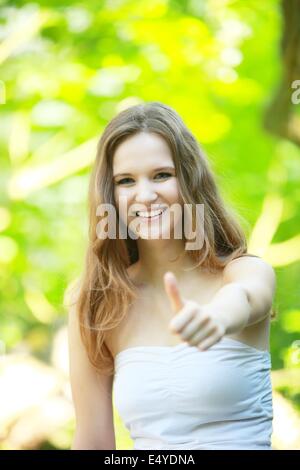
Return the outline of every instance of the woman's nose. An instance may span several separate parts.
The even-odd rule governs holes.
[[[135,198],[137,202],[144,203],[150,202],[156,200],[157,196],[155,191],[153,187],[149,181],[143,181],[138,183],[137,188],[136,196]]]

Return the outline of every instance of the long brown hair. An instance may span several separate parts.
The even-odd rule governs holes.
[[[138,260],[137,242],[131,238],[123,239],[119,238],[118,229],[119,220],[117,216],[116,239],[101,237],[96,233],[97,219],[96,211],[99,204],[109,203],[115,206],[113,178],[113,158],[116,147],[129,137],[140,132],[156,133],[164,138],[171,149],[180,191],[184,204],[204,204],[204,243],[201,250],[189,250],[190,254],[197,264],[212,271],[220,270],[233,259],[247,254],[247,245],[244,233],[231,210],[226,207],[220,195],[209,163],[195,138],[176,111],[162,103],[153,101],[130,107],[116,115],[105,128],[97,147],[97,153],[90,180],[88,197],[89,209],[89,237],[84,270],[79,281],[75,286],[77,290],[76,301],[76,311],[79,316],[79,320],[81,336],[91,362],[99,372],[110,375],[114,373],[114,360],[105,342],[106,334],[114,329],[126,315],[129,307],[138,296],[136,287],[129,277],[127,268]]]

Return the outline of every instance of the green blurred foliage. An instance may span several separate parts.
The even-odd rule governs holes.
[[[42,360],[49,361],[53,335],[66,320],[66,313],[62,305],[64,292],[68,284],[82,271],[87,234],[87,188],[91,164],[95,156],[96,143],[105,125],[115,114],[129,105],[152,100],[161,101],[175,108],[195,135],[208,155],[225,199],[239,213],[248,237],[261,214],[265,197],[275,193],[282,203],[282,211],[271,242],[275,244],[299,236],[300,215],[299,211],[300,187],[299,149],[266,133],[262,126],[263,113],[275,89],[281,70],[279,47],[281,28],[279,0],[206,0],[153,0],[144,3],[137,0],[43,1],[27,2],[1,0],[0,5],[0,78],[5,87],[5,103],[0,106],[0,293],[0,336],[8,352],[21,344]],[[290,261],[274,258],[278,284],[275,303],[279,316],[272,326],[271,347],[273,368],[296,367],[291,358],[293,344],[299,337],[299,285],[300,265],[298,256]]]

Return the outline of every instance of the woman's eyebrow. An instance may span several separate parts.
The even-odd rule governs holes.
[[[171,166],[166,166],[164,167],[160,167],[153,170],[151,171],[153,172],[165,170],[169,170],[170,171],[175,170],[175,168]],[[131,175],[131,173],[119,173],[115,175],[114,176],[114,177],[123,176]]]

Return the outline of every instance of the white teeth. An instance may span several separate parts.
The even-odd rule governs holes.
[[[159,215],[163,212],[162,210],[159,210],[155,211],[147,212],[137,211],[137,215],[143,217],[149,217],[147,218],[153,217]]]

